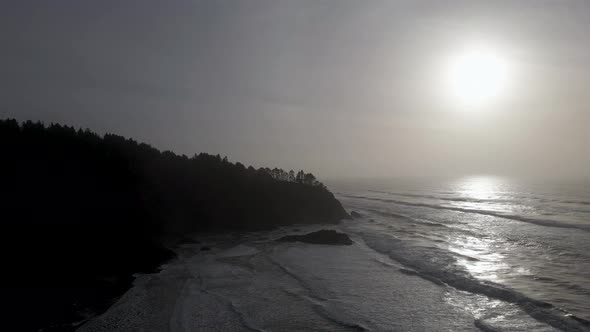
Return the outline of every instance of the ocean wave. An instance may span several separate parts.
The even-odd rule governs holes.
[[[253,324],[249,322],[249,317],[244,313],[230,300],[226,300],[228,303],[228,307],[230,311],[230,312],[234,313],[238,317],[244,328],[245,328],[251,331],[258,332],[266,332],[262,329],[257,328],[254,324]]]
[[[485,319],[477,319],[474,321],[474,325],[479,329],[484,332],[502,332],[502,330],[500,329],[495,328],[491,325],[486,322]]]
[[[441,286],[445,285],[445,283],[441,280],[437,278],[431,276],[414,270],[402,268],[401,268],[397,270],[407,275],[409,275],[418,276],[435,284]]]
[[[561,200],[563,201],[559,201],[559,202],[571,204],[589,205],[590,205],[590,201],[574,200]]]
[[[402,232],[414,235],[425,236],[430,241],[437,243],[448,242],[442,239],[436,238],[435,235],[439,233],[432,230],[445,230],[452,229],[453,232],[459,232],[466,235],[475,236],[479,236],[479,234],[467,229],[455,227],[451,226],[454,224],[462,224],[458,221],[445,221],[445,223],[441,223],[421,218],[413,218],[403,214],[388,212],[372,208],[365,208],[361,209],[357,207],[357,210],[366,211],[369,215],[374,214],[382,217],[393,218],[397,221],[401,221],[408,224],[406,225],[417,229],[407,230],[401,229],[396,227],[390,223],[378,222],[373,219],[369,219],[370,222],[379,224],[390,229],[395,228],[395,232]],[[419,227],[428,227],[428,229],[420,230]]]
[[[307,284],[304,279],[303,279],[289,268],[284,265],[278,261],[274,259],[271,258],[269,261],[274,265],[279,268],[282,272],[288,275],[298,282],[298,284],[310,294],[314,297],[321,301],[327,301],[328,299],[322,297],[316,294],[314,294],[313,289],[307,285]]]
[[[330,321],[347,329],[351,329],[353,331],[369,331],[372,330],[360,324],[356,323],[349,322],[339,318],[332,314],[327,310],[323,304],[315,303],[314,308],[319,315]]]
[[[566,331],[590,331],[590,321],[572,315],[563,310],[556,307],[550,303],[533,299],[517,291],[489,281],[475,279],[457,263],[453,253],[442,249],[438,250],[431,248],[426,249],[406,246],[402,240],[385,234],[378,234],[366,232],[360,232],[359,234],[367,246],[380,253],[388,255],[389,257],[407,267],[400,272],[419,276],[425,279],[438,284],[444,284],[459,290],[482,295],[512,303],[517,305],[533,318],[559,329]],[[486,331],[484,322],[480,320],[482,330]]]
[[[440,200],[447,201],[459,202],[474,203],[511,203],[515,200],[511,199],[502,199],[480,198],[458,197],[444,197],[435,195],[419,194],[400,193],[374,190],[369,190],[369,192],[373,192],[378,193],[398,196],[416,198],[423,198]]]
[[[463,208],[423,203],[416,203],[398,200],[378,198],[365,196],[349,195],[345,196],[351,198],[370,200],[373,201],[378,201],[386,203],[392,203],[402,205],[419,207],[423,207],[442,210],[446,210],[490,216],[514,220],[524,222],[550,227],[569,228],[577,229],[585,231],[590,231],[590,224],[577,224],[565,223],[552,220],[538,219],[516,215],[505,214],[487,210]]]
[[[462,197],[445,197],[436,195],[422,194],[415,194],[394,192],[374,190],[367,190],[371,192],[396,196],[415,198],[423,198],[454,202],[475,203],[497,203],[502,204],[506,203],[510,204],[519,202],[519,199],[530,200],[536,201],[540,203],[558,203],[563,204],[586,205],[590,205],[590,201],[583,200],[563,199],[548,198],[531,195],[514,195],[509,198],[484,198]],[[580,210],[580,212],[589,212],[589,210]],[[454,192],[450,192],[446,194],[457,194]]]
[[[292,278],[296,280],[301,287],[309,294],[307,295],[293,292],[287,289],[282,290],[289,295],[298,297],[306,301],[311,304],[315,311],[317,313],[322,317],[346,329],[349,329],[353,331],[370,331],[370,329],[358,323],[346,321],[333,315],[326,309],[324,303],[329,300],[318,296],[306,282],[305,280],[300,277],[295,273],[278,261],[271,258],[270,262]]]
[[[526,277],[536,281],[545,283],[545,284],[553,286],[558,286],[572,290],[579,294],[590,295],[590,289],[584,287],[577,284],[573,284],[570,282],[555,278],[544,276],[531,275]]]
[[[414,218],[401,214],[387,212],[375,209],[371,209],[365,208],[364,210],[374,213],[381,216],[386,217],[394,218],[398,220],[402,220],[408,222],[412,224],[419,223],[423,225],[434,227],[448,228],[449,226],[444,224],[431,221],[426,221],[422,219],[418,219]]]

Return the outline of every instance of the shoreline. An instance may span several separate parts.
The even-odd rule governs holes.
[[[55,297],[60,296],[73,299],[71,308],[63,310],[64,303],[58,305],[59,309],[52,313],[51,321],[44,323],[40,331],[46,332],[57,331],[74,331],[87,322],[105,313],[133,288],[138,276],[157,274],[169,263],[178,258],[179,251],[184,246],[189,245],[201,251],[207,251],[213,249],[197,239],[204,238],[223,238],[227,240],[221,247],[213,248],[217,250],[230,247],[236,243],[239,243],[241,238],[251,233],[270,232],[281,227],[270,227],[266,229],[258,229],[247,231],[215,231],[204,233],[196,233],[176,241],[172,241],[161,247],[155,245],[153,249],[160,249],[161,254],[157,259],[144,261],[145,265],[135,271],[126,271],[116,275],[112,275],[107,278],[93,278],[86,280],[78,280],[80,287],[61,287],[41,288],[36,290],[48,297]],[[295,224],[291,226],[282,226],[292,228],[309,226],[310,224]],[[15,290],[15,296],[21,296],[24,289],[19,292]],[[312,224],[313,225],[332,226],[336,224]]]
[[[419,331],[435,329],[441,331],[481,331],[479,327],[496,324],[491,313],[483,315],[469,309],[474,306],[493,308],[500,304],[481,295],[466,293],[409,272],[408,267],[370,248],[349,223],[337,225],[296,225],[271,231],[243,233],[238,241],[232,236],[201,238],[199,244],[184,243],[177,248],[177,259],[165,264],[159,273],[139,276],[134,285],[113,307],[79,328],[83,332],[111,331],[115,326],[121,331],[133,329],[156,329],[164,322],[170,322],[172,329],[213,331],[226,329],[237,330],[294,330],[302,329],[357,331],[361,330],[396,330]],[[348,233],[354,245],[344,246],[275,241],[283,236],[304,234],[326,228]],[[520,310],[514,304],[502,302],[501,307],[514,312],[510,318],[541,331],[550,331],[547,326]],[[200,251],[203,245],[209,246],[211,251]],[[280,325],[286,321],[290,322],[287,327]],[[511,322],[499,322],[509,327]]]

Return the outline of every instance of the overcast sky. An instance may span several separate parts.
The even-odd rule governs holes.
[[[248,164],[310,170],[322,178],[345,176],[403,176],[488,174],[513,175],[590,176],[590,2],[586,1],[447,1],[398,1],[290,0],[166,1],[0,0],[0,117],[39,120],[88,127],[101,133],[112,132],[150,143],[156,147],[190,155],[196,152],[218,153]],[[474,44],[483,44],[511,63],[511,80],[504,94],[486,105],[467,107],[448,98],[441,76],[451,56]]]

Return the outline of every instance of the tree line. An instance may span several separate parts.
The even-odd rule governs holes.
[[[316,177],[311,173],[306,173],[302,170],[296,173],[292,170],[288,171],[288,172],[282,169],[276,168],[271,169],[269,168],[263,168],[273,179],[281,181],[292,182],[299,183],[312,186],[317,186],[324,187],[324,185],[316,179]]]

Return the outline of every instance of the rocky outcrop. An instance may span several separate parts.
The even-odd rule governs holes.
[[[321,230],[303,235],[291,235],[280,238],[276,241],[285,242],[301,242],[315,244],[340,245],[350,245],[354,243],[346,234],[342,233],[332,230]]]
[[[350,216],[355,219],[362,218],[362,215],[359,213],[355,211],[351,211]]]

